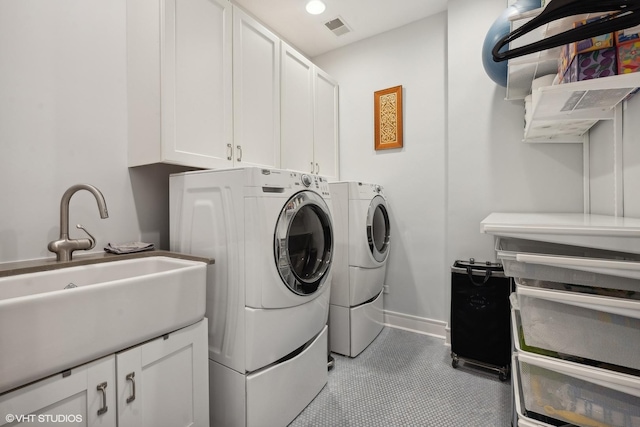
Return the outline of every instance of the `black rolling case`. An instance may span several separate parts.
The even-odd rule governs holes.
[[[472,259],[468,261],[456,261],[451,269],[451,345],[452,367],[457,368],[460,361],[497,371],[501,380],[506,380],[509,376],[509,369],[511,354],[510,323],[510,307],[509,298],[512,288],[511,278],[505,276],[502,265],[488,262],[476,262]]]

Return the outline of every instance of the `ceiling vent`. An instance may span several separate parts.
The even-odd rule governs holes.
[[[341,17],[337,17],[329,21],[324,24],[330,30],[337,36],[340,36],[345,34],[351,32],[351,29],[349,28]]]

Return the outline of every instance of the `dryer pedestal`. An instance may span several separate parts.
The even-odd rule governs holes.
[[[384,325],[383,300],[383,294],[381,291],[374,299],[355,307],[344,307],[336,305],[330,305],[329,315],[330,341],[330,348],[332,352],[352,357],[359,355],[378,335],[381,331]]]

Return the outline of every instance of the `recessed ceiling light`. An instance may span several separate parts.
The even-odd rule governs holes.
[[[320,0],[312,0],[307,3],[306,8],[307,12],[311,14],[316,15],[320,14],[324,12],[326,8],[325,4]]]

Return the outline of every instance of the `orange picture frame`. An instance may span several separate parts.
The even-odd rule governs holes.
[[[403,90],[401,85],[374,92],[374,132],[375,136],[374,145],[375,150],[394,149],[403,147],[402,95]]]

